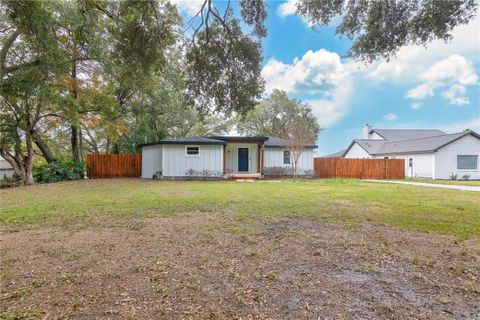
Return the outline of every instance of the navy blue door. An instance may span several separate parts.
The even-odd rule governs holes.
[[[249,153],[248,148],[238,148],[238,171],[248,172],[249,170],[248,166],[249,160]]]

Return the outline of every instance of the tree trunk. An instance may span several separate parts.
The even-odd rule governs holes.
[[[25,156],[23,164],[25,173],[24,181],[23,181],[25,185],[30,185],[35,183],[33,177],[32,168],[33,166],[34,152],[32,134],[33,130],[31,128],[30,123],[28,123],[27,129],[25,132],[25,139],[27,151],[27,155]]]
[[[14,170],[16,175],[21,178],[23,185],[30,185],[35,183],[33,177],[32,169],[33,165],[34,154],[32,136],[32,131],[29,127],[25,132],[25,142],[27,149],[27,154],[22,156],[21,147],[21,139],[17,131],[15,134],[15,139],[14,154],[12,154],[10,149],[5,149],[3,145],[0,145],[0,155],[12,166]]]
[[[78,144],[79,160],[83,162],[84,158],[83,153],[83,144],[82,129],[80,126],[78,129]]]
[[[72,124],[71,127],[71,143],[72,153],[72,157],[74,161],[80,161],[79,147],[78,138],[78,128],[76,125]]]
[[[55,161],[55,158],[53,154],[46,143],[41,138],[37,133],[33,133],[33,139],[36,145],[40,150],[41,151],[43,156],[47,162],[48,163]]]
[[[32,167],[31,165],[29,166],[25,166],[24,176],[23,183],[25,185],[30,185],[35,184],[35,182],[33,176]]]
[[[77,121],[78,112],[75,105],[75,110],[71,110],[77,114],[72,118],[71,129],[71,145],[72,157],[74,161],[80,161],[80,154],[79,137]],[[72,61],[71,77],[73,81],[73,88],[71,93],[75,102],[78,98],[77,85],[77,73],[76,46],[74,46],[73,58]]]
[[[119,146],[118,142],[115,142],[115,145],[114,143],[112,153],[115,154],[119,154]]]

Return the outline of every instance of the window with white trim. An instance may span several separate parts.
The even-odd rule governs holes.
[[[476,170],[478,167],[478,156],[476,155],[457,155],[457,169]]]
[[[199,154],[199,147],[186,147],[186,156],[198,156]]]
[[[284,150],[283,153],[283,164],[289,164],[287,165],[291,164],[291,160],[290,151],[286,150]]]

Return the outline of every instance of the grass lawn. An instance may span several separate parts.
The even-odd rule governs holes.
[[[243,220],[274,219],[289,217],[299,217],[352,224],[364,222],[398,227],[404,229],[451,235],[464,239],[480,234],[480,198],[477,193],[448,190],[437,190],[421,187],[382,184],[353,180],[266,181],[262,182],[176,181],[149,181],[134,179],[113,179],[70,182],[1,190],[2,203],[0,221],[4,228],[11,229],[48,226],[90,225],[103,216],[112,215],[166,216],[193,211],[206,212],[228,212]]]
[[[441,180],[425,179],[421,179],[407,178],[406,181],[427,183],[440,184],[460,185],[471,186],[480,186],[480,180]]]
[[[0,319],[331,319],[474,319],[478,317],[480,294],[480,198],[478,193],[351,180],[268,181],[256,182],[210,181],[148,181],[136,179],[98,179],[0,190],[0,258]]]

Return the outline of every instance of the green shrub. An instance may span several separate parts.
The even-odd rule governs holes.
[[[86,167],[84,163],[80,162],[70,161],[57,161],[59,160],[47,164],[41,165],[34,168],[33,172],[34,180],[39,183],[49,183],[62,181],[75,180],[83,179]]]

